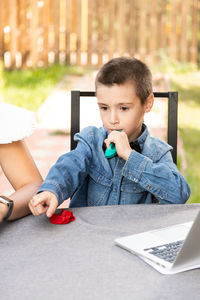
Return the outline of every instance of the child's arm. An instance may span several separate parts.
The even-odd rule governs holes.
[[[126,162],[122,171],[122,175],[132,181],[140,185],[144,189],[155,197],[159,203],[165,204],[174,203],[180,204],[181,203],[185,203],[188,199],[190,195],[190,188],[184,178],[179,172],[176,166],[173,162],[171,154],[168,148],[165,149],[159,159],[155,162],[150,158],[131,149],[129,143],[127,135],[123,132],[112,131],[109,135],[105,142],[108,148],[110,142],[114,142],[115,144],[118,155],[126,161]],[[166,147],[169,147],[166,143]]]
[[[54,213],[55,212],[58,205],[58,200],[56,196],[56,195],[51,192],[47,191],[44,191],[34,196],[29,203],[29,207],[33,215],[37,215],[37,216],[45,213],[46,212],[47,217],[49,217],[50,218]]]
[[[43,183],[40,187],[38,191],[39,195],[43,195],[43,191],[48,191],[55,196],[57,200],[57,204],[54,208],[62,203],[66,199],[72,196],[75,191],[77,187],[81,186],[87,176],[90,163],[92,155],[90,144],[84,139],[84,135],[87,135],[87,130],[83,130],[82,135],[79,139],[79,142],[76,149],[65,154],[59,157],[57,161],[51,168],[48,174]],[[33,214],[41,214],[48,211],[43,207],[39,206],[36,211],[33,202],[30,203]],[[44,203],[40,203],[40,199],[37,205],[41,205],[46,204],[45,199]],[[36,195],[36,199],[39,199]],[[47,199],[52,199],[51,195],[51,198]]]
[[[190,188],[183,176],[179,172],[175,164],[173,163],[172,158],[170,151],[166,152],[159,160],[155,162],[151,159],[133,150],[131,153],[122,170],[122,175],[132,181],[138,184],[148,192],[152,194],[159,203],[164,204],[180,204],[185,203],[188,199],[190,195]]]

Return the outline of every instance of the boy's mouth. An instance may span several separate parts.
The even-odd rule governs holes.
[[[110,132],[115,131],[122,131],[122,129],[109,129]]]

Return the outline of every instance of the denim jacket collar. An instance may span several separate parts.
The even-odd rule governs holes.
[[[140,136],[136,139],[133,141],[131,142],[134,144],[138,143],[141,151],[139,152],[142,152],[144,144],[148,135],[149,135],[149,132],[146,125],[143,123],[142,126],[142,132]]]

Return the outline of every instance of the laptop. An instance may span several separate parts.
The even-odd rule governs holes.
[[[175,225],[163,228],[132,235],[118,238],[114,241],[117,245],[125,249],[138,256],[162,274],[173,274],[200,267],[200,211],[199,211],[194,221]]]

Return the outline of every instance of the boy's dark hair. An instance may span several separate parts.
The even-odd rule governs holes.
[[[135,88],[136,94],[139,98],[142,104],[144,104],[147,98],[153,91],[152,86],[152,76],[151,72],[148,67],[144,63],[139,60],[135,58],[123,57],[118,57],[111,60],[104,64],[97,74],[95,82],[95,87],[97,91],[99,83],[107,86],[111,86],[115,84],[123,84],[129,81],[132,82]]]

